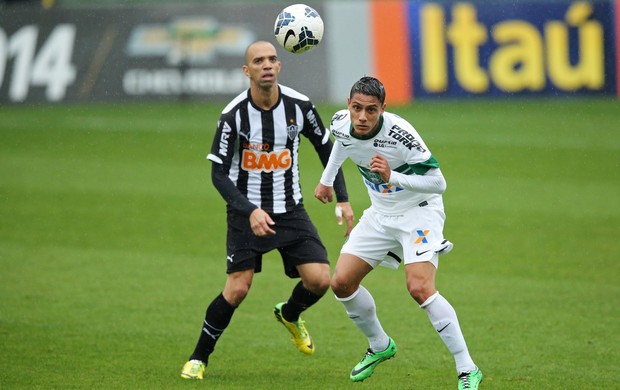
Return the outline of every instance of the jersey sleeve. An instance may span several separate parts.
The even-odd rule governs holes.
[[[232,162],[237,136],[236,126],[233,115],[228,114],[223,114],[218,122],[212,145],[211,150],[207,157],[213,163],[211,173],[212,183],[229,206],[248,217],[257,206],[251,203],[238,189],[228,176],[228,172]]]
[[[337,172],[341,171],[341,166],[348,156],[345,152],[345,149],[342,145],[342,138],[343,134],[342,129],[349,127],[348,110],[340,110],[332,116],[330,124],[330,132],[335,140],[330,156],[320,180],[321,184],[328,186],[334,185],[334,179],[337,178]]]
[[[233,116],[229,114],[221,116],[218,122],[216,130],[210,152],[207,157],[207,159],[215,163],[222,164],[228,170],[232,161],[235,146],[237,138],[237,131],[235,122]]]
[[[310,141],[313,145],[323,166],[327,166],[333,148],[333,144],[329,136],[330,134],[325,127],[318,112],[313,104],[309,101],[301,108],[305,119],[302,132]],[[348,193],[346,188],[346,184],[342,170],[336,168],[332,182],[336,196],[338,202],[348,202]]]
[[[435,193],[440,194],[444,192],[446,188],[446,183],[437,160],[432,154],[416,130],[407,121],[396,119],[390,130],[392,137],[399,142],[398,147],[399,152],[404,163],[396,167],[392,167],[389,183],[390,184],[413,191],[423,193]]]
[[[309,100],[300,104],[304,118],[304,125],[301,132],[304,136],[308,138],[315,147],[325,144],[329,141],[329,133],[325,127],[319,114],[314,105]]]
[[[326,186],[333,186],[334,182],[341,167],[347,156],[344,151],[344,148],[340,142],[336,142],[333,147],[328,161],[326,165],[320,180],[320,183]]]
[[[429,193],[442,194],[446,188],[446,182],[441,170],[437,168],[434,168],[429,170],[422,175],[412,174],[405,174],[393,171],[391,172],[389,184],[420,193]]]
[[[222,197],[230,207],[236,210],[244,215],[249,217],[252,212],[258,207],[252,203],[241,193],[228,176],[222,164],[213,163],[211,175],[213,185],[218,191]]]
[[[405,163],[403,166],[392,168],[397,172],[407,174],[425,175],[430,169],[436,169],[440,167],[439,163],[415,129],[408,122],[402,121],[391,129],[395,134],[395,138],[399,140],[399,148],[402,158]]]

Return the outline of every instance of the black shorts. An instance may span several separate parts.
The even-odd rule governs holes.
[[[302,205],[298,205],[295,210],[284,214],[270,215],[275,223],[272,228],[277,234],[265,237],[259,237],[253,234],[248,217],[229,211],[227,215],[227,273],[230,273],[252,269],[257,273],[262,271],[262,255],[274,249],[279,251],[283,262],[285,274],[291,278],[300,277],[295,266],[307,263],[329,263],[326,250],[319,237],[317,229],[311,221],[306,211]]]

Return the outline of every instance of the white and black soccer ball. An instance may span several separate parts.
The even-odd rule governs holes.
[[[316,10],[304,4],[294,4],[283,9],[279,14],[276,19],[274,27],[274,34],[277,41],[285,50],[294,53],[305,53],[315,48],[322,40],[324,29],[324,24],[322,19]]]

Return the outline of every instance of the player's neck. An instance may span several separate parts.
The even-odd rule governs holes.
[[[252,88],[250,92],[252,97],[253,103],[261,109],[266,110],[270,110],[278,102],[279,94],[279,87],[275,84],[269,88],[262,88],[258,87]]]

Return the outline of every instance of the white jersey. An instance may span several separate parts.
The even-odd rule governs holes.
[[[332,186],[337,170],[348,157],[357,165],[362,176],[374,209],[380,213],[390,215],[402,215],[408,210],[425,202],[442,203],[442,193],[445,188],[445,182],[437,161],[413,126],[404,119],[392,113],[384,112],[380,120],[378,131],[362,139],[351,134],[351,120],[348,110],[341,110],[334,115],[331,122],[330,130],[336,141],[327,166],[321,178],[321,184]],[[370,172],[370,160],[377,154],[383,156],[387,161],[392,171],[389,183],[384,182],[378,173]],[[410,182],[421,179],[418,175],[432,176],[435,180],[433,185],[427,188],[418,188]]]

